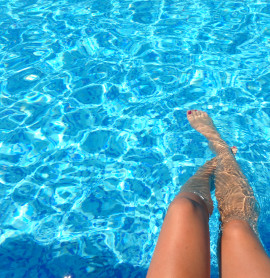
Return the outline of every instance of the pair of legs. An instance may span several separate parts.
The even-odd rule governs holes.
[[[270,278],[270,260],[264,250],[256,234],[256,226],[258,215],[257,203],[252,190],[234,157],[235,149],[230,149],[226,143],[222,140],[211,119],[204,111],[188,111],[187,117],[192,127],[206,137],[212,150],[216,153],[216,157],[208,162],[195,173],[181,188],[180,192],[170,205],[163,224],[146,278],[194,278],[210,278],[210,249],[208,221],[213,209],[210,191],[210,176],[215,175],[216,195],[222,223],[221,252],[221,278],[247,278],[251,277]]]

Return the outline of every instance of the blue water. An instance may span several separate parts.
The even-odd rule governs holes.
[[[89,1],[71,0],[54,1],[50,0],[0,0],[0,71],[1,91],[0,108],[0,277],[81,277],[145,277],[167,208],[183,183],[207,160],[213,157],[204,138],[191,129],[184,115],[188,109],[200,109],[208,112],[227,142],[238,147],[237,159],[250,182],[261,207],[259,230],[264,248],[270,254],[270,213],[269,166],[270,146],[270,3],[258,0],[225,1],[221,0],[155,0],[147,1],[93,0]],[[211,277],[218,277],[217,244],[219,229],[218,211],[216,207],[210,220],[211,240]]]

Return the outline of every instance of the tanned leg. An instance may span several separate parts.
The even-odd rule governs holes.
[[[221,255],[221,274],[222,278],[241,278],[258,277],[263,278],[270,277],[270,260],[266,254],[257,236],[258,205],[253,193],[253,191],[236,160],[230,151],[228,146],[217,131],[210,117],[205,112],[199,111],[189,111],[187,116],[192,126],[209,140],[209,144],[212,149],[217,155],[217,167],[215,173],[215,177],[216,195],[222,222]]]
[[[216,167],[217,161],[215,157],[198,170],[195,175],[188,180],[182,187],[179,193],[170,205],[163,224],[147,275],[147,278],[164,278],[168,277],[173,278],[194,278],[210,278],[210,264],[209,229],[208,225],[209,213],[212,213],[213,207],[210,192],[209,180]]]
[[[180,193],[170,205],[162,226],[158,240],[151,262],[148,272],[147,278],[204,278],[210,278],[210,256],[208,218],[208,212],[204,203],[200,197],[193,193]]]

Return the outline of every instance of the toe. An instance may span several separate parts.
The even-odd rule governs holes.
[[[194,119],[198,117],[198,111],[196,110],[192,110],[192,114]]]
[[[198,115],[198,110],[192,110],[192,114],[197,117]]]
[[[187,113],[187,118],[189,122],[193,121],[194,117],[192,112],[190,109]]]
[[[202,116],[205,117],[209,116],[208,115],[206,112],[202,112]]]
[[[203,111],[199,111],[201,110],[197,111],[197,115],[198,117],[202,117],[203,115]]]
[[[235,154],[236,154],[238,150],[236,146],[233,146],[231,149],[232,153]]]

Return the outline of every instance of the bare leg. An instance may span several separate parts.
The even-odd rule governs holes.
[[[208,218],[212,211],[213,207],[210,192],[209,180],[216,167],[217,162],[216,157],[208,162],[195,173],[181,188],[180,192],[170,205],[161,230],[148,273],[147,278],[186,277],[210,277],[210,252]],[[232,151],[236,152],[236,148]]]
[[[210,216],[212,214],[213,208],[213,203],[211,198],[210,187],[210,178],[213,174],[216,169],[217,165],[217,158],[214,158],[207,162],[201,167],[199,169],[181,188],[180,192],[190,192],[196,194],[201,197],[204,201],[207,207]],[[233,146],[230,150],[231,154],[232,155],[236,154],[238,148],[234,147]]]
[[[223,232],[221,243],[221,273],[222,277],[269,277],[270,269],[270,261],[262,247],[256,235],[256,227],[258,216],[258,206],[252,190],[234,157],[231,153],[227,144],[222,140],[211,119],[205,112],[199,111],[190,111],[187,116],[190,123],[195,129],[206,137],[209,141],[209,145],[217,155],[217,167],[215,172],[216,182],[216,195],[221,216]]]
[[[148,272],[147,278],[204,278],[210,278],[210,252],[208,218],[208,212],[204,201],[197,195],[193,193],[185,192],[179,194],[170,205],[163,223],[156,247],[154,252]]]
[[[221,239],[221,270],[222,278],[229,278],[233,277],[242,278],[270,278],[270,260],[264,250],[257,236],[253,230],[250,226],[247,221],[233,219],[223,225],[223,233]]]

